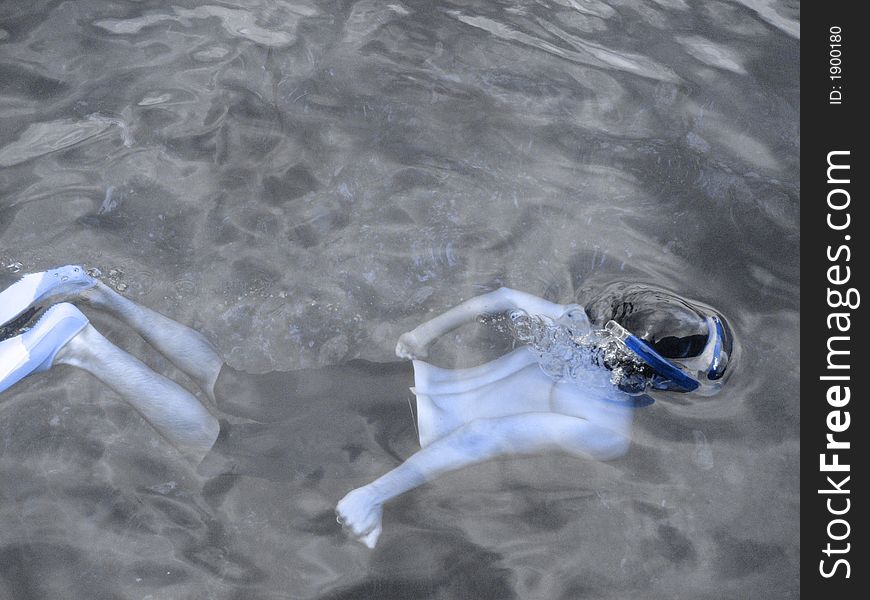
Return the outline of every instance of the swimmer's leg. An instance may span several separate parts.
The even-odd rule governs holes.
[[[214,347],[202,334],[155,311],[140,305],[119,294],[101,282],[97,282],[96,286],[79,294],[80,297],[95,307],[109,312],[127,324],[178,368],[185,373],[214,401],[214,386],[224,362]]]
[[[87,326],[58,351],[53,362],[74,366],[87,371],[109,386],[142,415],[156,430],[193,461],[199,463],[209,451],[217,438],[220,426],[217,419],[192,395],[179,385],[149,369],[145,364],[112,344],[91,325]]]
[[[426,358],[428,346],[439,337],[483,314],[501,313],[506,311],[519,309],[531,314],[557,319],[566,311],[567,306],[551,302],[527,293],[507,288],[500,289],[470,299],[408,332],[400,337],[395,353],[402,358]]]

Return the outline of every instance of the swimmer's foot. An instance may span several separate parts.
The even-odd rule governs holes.
[[[49,304],[70,299],[96,286],[98,282],[88,275],[81,266],[70,265],[38,273],[27,274],[18,281],[0,292],[0,326],[12,322],[32,309]]]
[[[94,280],[94,285],[78,294],[78,299],[87,303],[95,308],[111,312],[119,312],[121,308],[129,304],[128,300],[109,286],[98,280]]]
[[[50,307],[33,325],[22,334],[0,341],[0,394],[32,373],[45,371],[51,368],[59,351],[88,325],[88,320],[76,307],[68,303],[61,303]]]

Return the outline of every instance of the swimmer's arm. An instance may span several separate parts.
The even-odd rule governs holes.
[[[378,491],[380,501],[385,502],[444,473],[501,456],[541,454],[552,451],[562,451],[583,457],[605,460],[621,455],[628,448],[625,437],[582,418],[553,413],[527,413],[491,419],[477,419],[420,450],[398,467],[369,485]]]
[[[623,436],[580,418],[551,413],[527,413],[500,418],[476,420],[420,450],[399,466],[373,482],[348,494],[336,507],[339,517],[361,541],[372,547],[380,533],[380,517],[384,503],[445,473],[501,456],[518,455],[534,455],[552,451],[562,451],[579,456],[604,460],[619,456],[627,450],[628,440]]]
[[[567,307],[527,293],[503,287],[497,290],[470,299],[410,331],[400,337],[396,350],[397,355],[402,358],[424,358],[429,345],[439,337],[468,322],[472,321],[482,314],[494,314],[519,309],[531,314],[557,319],[564,313]]]

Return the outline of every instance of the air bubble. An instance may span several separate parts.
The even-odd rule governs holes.
[[[633,393],[641,393],[649,384],[642,375],[644,364],[639,358],[628,350],[609,332],[603,329],[589,329],[585,320],[569,319],[556,321],[527,313],[521,310],[514,310],[500,317],[488,315],[480,319],[498,330],[506,332],[518,343],[529,346],[537,355],[540,367],[548,376],[558,381],[566,380],[587,385],[597,382],[603,387],[616,386],[626,390],[631,389]]]

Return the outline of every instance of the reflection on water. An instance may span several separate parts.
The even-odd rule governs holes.
[[[399,334],[461,299],[505,284],[566,303],[616,279],[652,282],[709,304],[727,314],[744,346],[739,368],[719,397],[695,402],[661,401],[637,414],[635,443],[626,457],[603,465],[559,457],[503,461],[458,472],[397,501],[376,552],[343,540],[326,501],[283,483],[217,478],[203,482],[131,411],[86,375],[62,368],[24,383],[0,403],[0,597],[303,598],[670,598],[797,597],[797,386],[799,134],[798,5],[780,0],[693,3],[681,0],[398,1],[81,2],[4,3],[0,13],[0,257],[29,271],[79,261],[126,285],[125,294],[204,331],[237,368],[253,371],[297,369],[360,358],[387,361]],[[503,349],[507,341],[492,331],[468,328],[437,348],[435,360],[446,366],[472,363]],[[173,370],[119,325],[95,314],[97,327],[165,373]]]

